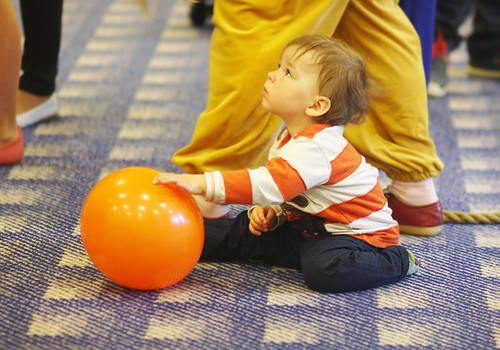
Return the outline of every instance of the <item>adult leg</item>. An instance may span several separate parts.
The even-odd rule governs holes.
[[[324,1],[318,0],[275,1],[261,0],[219,0],[214,2],[214,29],[211,40],[209,90],[206,108],[200,116],[190,144],[174,154],[172,161],[189,173],[199,173],[204,171],[234,169],[261,165],[266,160],[268,148],[273,136],[281,124],[281,120],[265,111],[261,106],[262,86],[268,72],[276,67],[280,53],[285,44],[294,38],[306,34],[315,33],[329,35],[333,32],[349,0]]]
[[[432,50],[434,39],[434,31],[437,0],[428,0],[424,1],[418,0],[400,0],[399,4],[414,26],[419,36],[421,44],[423,61],[426,78],[426,82],[429,82],[431,72]]]
[[[476,2],[475,0],[438,0],[437,4],[435,29],[436,33],[441,32],[447,44],[448,51],[451,51],[458,47],[458,46],[463,39],[458,30],[465,20],[470,14],[473,7]]]
[[[358,1],[351,1],[334,36],[345,40],[361,53],[365,58],[369,75],[379,89],[373,96],[372,107],[365,122],[359,126],[347,125],[346,136],[374,166],[386,172],[391,179],[414,181],[437,176],[444,166],[437,156],[434,144],[429,135],[427,100],[420,45],[417,33],[399,6],[390,1]]]
[[[47,1],[35,0],[20,0],[20,7],[25,40],[21,67],[22,69],[19,85],[21,89],[32,94],[40,96],[48,96],[55,92],[58,67],[59,52],[61,39],[62,18],[63,0],[51,0]]]
[[[61,39],[63,0],[20,0],[21,15],[25,39],[21,66],[22,72],[19,84],[19,91],[17,99],[17,107],[18,121],[21,126],[27,126],[56,114],[58,108],[55,94],[56,88],[56,80],[58,69],[59,52]],[[25,114],[27,112],[32,114]]]
[[[428,94],[432,97],[442,97],[447,94],[448,78],[447,70],[449,53],[457,47],[463,39],[459,32],[459,28],[470,13],[475,0],[437,0],[436,17],[434,40],[432,51],[431,80],[428,87]]]
[[[20,33],[15,14],[10,1],[0,1],[0,88],[0,164],[8,164],[15,163],[21,160],[23,156],[23,142],[21,130],[17,128],[16,119],[15,107],[21,51],[20,44]]]
[[[470,65],[469,70],[469,74],[491,78],[500,78],[500,0],[479,0],[477,3],[473,27],[473,33],[468,37],[467,44],[469,55],[469,61]]]
[[[345,130],[345,135],[372,165],[386,172],[389,177],[394,180],[391,188],[394,196],[389,202],[394,218],[398,221],[402,233],[421,235],[435,235],[442,231],[443,215],[432,178],[437,176],[444,167],[437,155],[435,146],[429,134],[427,96],[420,44],[418,36],[410,21],[396,3],[391,1],[370,1],[352,0],[349,5],[334,35],[348,42],[365,57],[368,73],[377,89],[372,95],[372,107],[365,122],[360,125],[348,125]]]
[[[396,282],[400,280],[406,276],[410,265],[408,253],[406,249],[400,246],[393,246],[383,249],[374,247],[358,239],[348,236],[334,236],[325,238],[314,238],[301,237],[302,272],[306,283],[311,289],[322,292],[347,292],[372,288]]]

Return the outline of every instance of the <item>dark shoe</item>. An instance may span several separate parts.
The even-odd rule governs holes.
[[[413,206],[407,205],[398,200],[395,196],[386,189],[384,192],[388,201],[388,205],[391,209],[393,218],[398,222],[401,233],[406,234],[420,236],[434,236],[441,233],[444,220],[442,206],[439,200],[432,204],[424,206]]]
[[[489,61],[483,60],[476,60],[471,57],[470,63],[468,69],[468,74],[474,76],[483,78],[500,79],[500,58],[495,58],[487,60]]]
[[[448,50],[446,41],[444,39],[442,32],[438,32],[437,37],[433,45],[432,51],[432,55],[431,72],[430,81],[428,85],[428,95],[431,97],[443,97],[447,92],[448,79],[447,72],[447,62]]]

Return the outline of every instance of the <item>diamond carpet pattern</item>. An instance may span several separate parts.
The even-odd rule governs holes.
[[[0,349],[411,349],[494,349],[500,347],[500,225],[468,225],[446,224],[442,235],[430,238],[403,236],[402,241],[427,263],[421,272],[396,284],[368,291],[333,295],[317,293],[306,288],[298,271],[234,263],[202,263],[182,282],[164,290],[148,292],[132,291],[113,284],[97,271],[85,253],[80,239],[79,216],[86,194],[101,177],[114,170],[129,166],[142,166],[171,171],[180,171],[169,160],[173,152],[189,142],[198,114],[204,108],[207,86],[210,27],[194,28],[189,21],[189,5],[181,0],[150,0],[151,19],[145,18],[134,2],[122,0],[66,0],[64,10],[64,25],[58,88],[61,110],[57,119],[25,129],[26,156],[21,164],[0,168]],[[467,54],[463,47],[452,55],[450,93],[446,98],[430,101],[431,131],[446,168],[436,182],[445,208],[449,210],[478,211],[500,211],[500,82],[472,78],[466,74]]]

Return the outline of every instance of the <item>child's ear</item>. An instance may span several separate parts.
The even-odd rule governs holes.
[[[331,106],[331,102],[330,99],[324,96],[316,96],[313,102],[306,110],[306,115],[310,117],[318,117],[323,115],[328,112]]]

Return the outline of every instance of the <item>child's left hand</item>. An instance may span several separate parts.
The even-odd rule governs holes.
[[[184,174],[168,173],[164,172],[157,175],[153,180],[153,184],[163,184],[174,183],[183,188],[192,194],[205,196],[206,188],[205,174]]]
[[[261,236],[263,232],[267,232],[270,231],[270,227],[274,227],[276,223],[276,213],[274,209],[270,206],[256,206],[251,209],[249,215],[250,221],[249,228],[250,232],[254,235]]]

